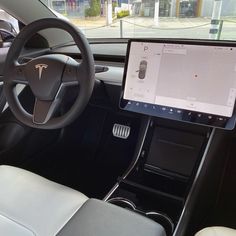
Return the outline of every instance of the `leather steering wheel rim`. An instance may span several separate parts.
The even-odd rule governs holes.
[[[65,127],[75,120],[81,113],[89,101],[94,85],[95,72],[94,65],[94,59],[88,41],[80,30],[70,23],[64,20],[57,18],[45,18],[33,22],[28,25],[17,35],[10,48],[6,59],[4,75],[4,92],[9,106],[13,113],[19,121],[26,125],[34,128],[47,129],[55,129]],[[70,57],[63,55],[55,54],[38,57],[25,64],[19,64],[18,61],[21,51],[28,40],[39,31],[51,28],[62,29],[70,34],[81,53],[82,61],[80,64]],[[59,117],[52,117],[59,100],[58,95],[65,86],[79,85],[79,92],[76,100],[68,112]],[[20,103],[15,90],[17,84],[25,84],[29,85],[36,99],[34,110],[35,114],[29,114]],[[51,79],[54,77],[58,78],[56,82]],[[43,76],[48,77],[43,79]]]

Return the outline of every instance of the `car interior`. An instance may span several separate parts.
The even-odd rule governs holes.
[[[80,29],[48,8],[41,1],[31,0],[24,0],[19,4],[14,1],[0,0],[0,7],[18,20],[20,33],[6,29],[1,30],[0,67],[0,111],[0,235],[13,236],[37,235],[44,236],[60,235],[73,236],[130,236],[187,236],[236,235],[236,187],[236,136],[235,132],[236,114],[235,104],[236,92],[236,41],[225,40],[158,38],[147,38],[93,39],[87,38]]]

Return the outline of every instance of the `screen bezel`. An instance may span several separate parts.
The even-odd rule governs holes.
[[[187,45],[206,46],[211,46],[228,47],[232,47],[236,48],[236,44],[234,41],[204,40],[199,40],[181,39],[175,40],[177,39],[163,39],[165,38],[157,39],[143,39],[139,38],[141,39],[130,39],[128,40],[126,57],[125,59],[125,63],[123,77],[121,90],[120,101],[119,105],[121,109],[127,110],[129,110],[125,108],[128,103],[128,102],[132,101],[133,102],[135,100],[130,100],[124,99],[124,92],[128,67],[128,62],[129,60],[131,43],[134,42],[154,43],[171,44],[183,44]],[[232,117],[229,118],[229,126],[225,125],[225,127],[220,127],[220,128],[232,130],[235,126],[236,120],[236,111],[235,107],[236,103],[235,102]],[[177,120],[174,118],[168,117],[164,117],[165,118]],[[144,114],[148,115],[148,114],[144,112],[139,113]],[[156,117],[161,117],[163,118],[163,116],[158,116]],[[198,123],[196,122],[189,122],[192,123]],[[212,125],[208,125],[206,126],[210,126]]]

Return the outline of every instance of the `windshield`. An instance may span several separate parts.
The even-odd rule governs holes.
[[[205,39],[236,40],[236,0],[41,0],[44,4],[54,11],[69,19],[74,24],[80,28],[88,38],[180,38]]]

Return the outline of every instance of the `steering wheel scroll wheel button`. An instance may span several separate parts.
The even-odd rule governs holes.
[[[62,83],[66,85],[67,86],[75,85],[79,84],[79,80],[80,76],[79,70],[81,65],[78,62],[71,58],[68,58],[67,64],[66,64],[64,72],[62,79]]]

